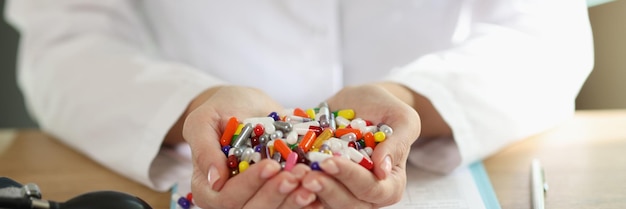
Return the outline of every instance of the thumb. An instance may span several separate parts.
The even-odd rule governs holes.
[[[212,124],[204,122],[199,122],[195,123],[189,119],[184,132],[184,136],[190,146],[192,153],[192,159],[194,170],[194,181],[197,182],[196,185],[208,185],[213,191],[219,191],[222,187],[230,175],[230,172],[226,163],[227,161],[226,156],[222,151],[220,143],[221,131],[218,131],[221,126],[217,124]]]
[[[412,144],[417,138],[419,135],[420,127],[413,127],[403,126],[397,128],[392,135],[388,136],[383,142],[377,144],[372,155],[372,160],[374,163],[374,173],[377,177],[377,178],[382,180],[387,178],[392,172],[396,168],[404,169],[407,161],[409,152]]]

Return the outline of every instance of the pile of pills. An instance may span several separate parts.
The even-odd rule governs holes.
[[[227,164],[233,176],[245,171],[250,165],[263,159],[270,158],[280,163],[284,170],[291,170],[298,162],[308,165],[314,170],[320,170],[319,163],[325,159],[335,156],[339,156],[347,158],[370,170],[374,167],[370,157],[377,144],[382,142],[393,133],[393,129],[384,123],[375,124],[370,121],[357,117],[352,109],[343,109],[331,113],[326,103],[322,103],[318,107],[305,110],[298,108],[286,110],[281,115],[274,111],[266,117],[247,118],[240,122],[235,116],[229,119],[220,139],[222,150],[227,157]]]
[[[284,170],[290,170],[299,162],[310,166],[312,170],[321,170],[318,163],[330,157],[339,156],[347,158],[370,170],[374,167],[370,157],[377,144],[383,142],[389,136],[393,134],[392,128],[384,123],[375,124],[370,121],[357,117],[353,109],[343,109],[331,113],[327,103],[322,103],[318,107],[305,110],[298,108],[285,110],[282,115],[275,112],[270,113],[267,117],[248,118],[241,121],[235,117],[231,117],[227,123],[220,140],[222,150],[227,157],[227,164],[233,176],[245,171],[251,165],[263,159],[270,158],[280,163]],[[174,194],[172,197],[179,207],[185,209],[196,208],[193,203],[192,194],[190,192],[185,196]]]

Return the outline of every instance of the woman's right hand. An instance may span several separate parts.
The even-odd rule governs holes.
[[[251,117],[266,116],[269,112],[282,110],[284,108],[260,90],[248,87],[232,86],[219,86],[207,90],[197,97],[188,108],[191,112],[186,116],[183,127],[183,138],[189,143],[192,152],[193,170],[191,185],[195,204],[202,208],[300,208],[308,205],[316,199],[316,195],[299,186],[302,179],[311,169],[307,166],[299,165],[289,172],[281,172],[280,164],[270,159],[265,159],[252,165],[244,172],[232,177],[226,163],[227,159],[221,148],[219,140],[230,117],[236,117],[240,120]]]

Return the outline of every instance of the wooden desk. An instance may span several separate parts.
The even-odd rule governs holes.
[[[626,110],[614,111],[579,111],[574,119],[553,130],[522,141],[512,145],[484,161],[487,170],[501,205],[503,209],[516,208],[530,208],[530,163],[533,158],[539,158],[543,163],[550,188],[546,198],[547,208],[626,208],[626,132]],[[34,182],[39,185],[46,199],[62,201],[83,193],[98,190],[115,190],[133,194],[145,200],[156,209],[169,208],[169,194],[156,192],[112,172],[37,130],[20,130],[16,132],[3,129],[0,133],[0,175],[10,177],[22,183]]]
[[[613,110],[609,111],[579,111],[574,119],[555,129],[512,145],[484,161],[485,166],[501,205],[503,209],[518,208],[530,209],[530,165],[533,158],[539,158],[543,165],[549,189],[546,195],[546,208],[626,208],[626,110]]]
[[[13,134],[8,130],[2,130],[0,136],[0,146],[4,144],[4,148],[0,147],[0,175],[9,177],[21,183],[35,183],[40,187],[44,199],[63,202],[83,193],[101,190],[111,190],[125,192],[139,197],[156,209],[169,209],[170,194],[156,192],[152,190],[113,172],[91,160],[38,130],[21,130]]]

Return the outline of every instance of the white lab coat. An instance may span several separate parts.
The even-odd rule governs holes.
[[[592,40],[585,0],[410,0],[371,1],[353,0],[270,1],[112,0],[53,0],[7,0],[7,18],[21,33],[18,79],[30,112],[44,130],[111,169],[157,190],[168,190],[173,181],[189,174],[189,161],[161,148],[162,139],[192,99],[206,88],[222,83],[255,86],[265,91],[287,107],[313,107],[345,86],[384,80],[399,82],[428,98],[453,130],[454,139],[431,140],[430,144],[415,143],[410,155],[410,162],[430,170],[445,172],[488,156],[514,141],[549,128],[573,115],[575,97],[593,65]]]

